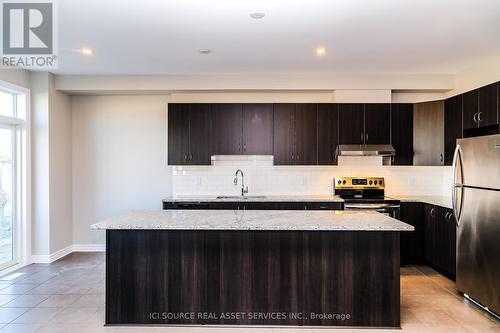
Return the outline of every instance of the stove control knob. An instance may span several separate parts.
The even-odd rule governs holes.
[[[339,186],[341,184],[341,180],[338,180],[337,184],[338,182]]]
[[[372,181],[370,179],[369,184],[370,185],[372,185]]]
[[[379,183],[379,185],[382,185],[382,180],[380,180]]]
[[[374,181],[374,185],[377,185],[377,181]]]
[[[343,182],[344,186],[346,184],[346,180],[343,180],[342,184]]]

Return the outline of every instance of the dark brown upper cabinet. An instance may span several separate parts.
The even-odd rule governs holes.
[[[294,121],[295,115],[295,104],[274,104],[274,129],[273,133],[274,151],[274,165],[288,165],[295,164],[295,149],[294,145],[295,137]]]
[[[243,154],[258,155],[273,155],[273,108],[272,104],[243,104],[242,113],[243,120],[242,121]]]
[[[269,155],[273,154],[273,113],[272,104],[211,104],[212,142],[212,153],[215,155],[241,155],[245,154],[250,155]]]
[[[364,144],[364,104],[339,104],[339,144]]]
[[[463,94],[463,129],[468,129],[479,126],[478,114],[479,104],[479,89],[474,90],[470,91]]]
[[[444,109],[445,107],[444,134],[444,165],[452,165],[453,156],[456,145],[456,139],[462,138],[463,134],[462,123],[462,95],[458,95],[445,100]]]
[[[230,103],[226,104],[210,104],[212,129],[212,153],[215,155],[237,155],[243,153],[242,140],[242,104],[235,104]]]
[[[391,109],[391,143],[395,150],[395,155],[393,161],[393,165],[413,165],[413,104],[400,103],[402,104],[392,104]]]
[[[295,151],[296,155],[295,164],[302,165],[316,165],[317,163],[317,104],[296,104],[295,117]]]
[[[180,104],[174,103],[168,105],[168,163],[171,165],[211,165],[210,157],[211,157],[209,141],[210,135],[210,121],[209,106],[206,104]]]
[[[479,91],[479,112],[477,117],[478,119],[479,126],[487,126],[491,125],[498,124],[498,91],[497,89],[498,83],[494,83],[480,88]]]
[[[339,144],[390,144],[390,104],[382,103],[384,104],[339,104]]]
[[[338,162],[338,141],[339,125],[338,112],[339,104],[318,104],[318,165],[336,165]]]
[[[382,103],[378,104],[365,104],[365,125],[364,144],[390,144],[391,136],[390,119],[391,105],[386,103]]]
[[[274,165],[312,165],[317,164],[317,104],[274,104]]]
[[[414,147],[414,165],[433,166],[437,166],[444,165],[444,101],[433,101],[431,102],[416,103],[414,106],[414,137],[413,141]]]

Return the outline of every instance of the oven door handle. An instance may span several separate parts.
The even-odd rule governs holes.
[[[368,209],[372,210],[383,209],[389,209],[400,208],[400,205],[394,204],[345,204],[345,209]]]

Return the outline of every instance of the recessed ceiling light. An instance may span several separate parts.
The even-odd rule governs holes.
[[[93,53],[92,49],[87,48],[83,48],[79,51],[83,54],[87,55],[91,55]]]
[[[316,49],[316,53],[318,56],[322,56],[325,55],[327,50],[326,49],[326,48],[321,47]]]
[[[211,50],[209,49],[200,49],[199,52],[201,54],[210,54],[211,52]]]
[[[254,19],[260,19],[264,18],[265,14],[261,12],[252,12],[254,13],[250,13],[250,17]]]

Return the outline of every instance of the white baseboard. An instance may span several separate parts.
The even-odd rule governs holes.
[[[31,260],[34,263],[51,263],[73,252],[73,245],[71,245],[64,248],[49,255],[32,255]]]
[[[105,252],[105,244],[74,244],[53,253],[49,255],[31,255],[31,263],[51,263],[73,252]]]
[[[73,252],[105,252],[105,244],[74,244],[73,247]]]

